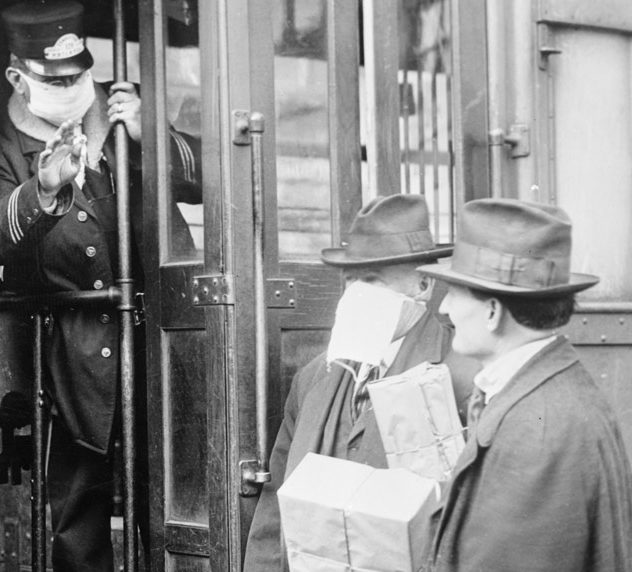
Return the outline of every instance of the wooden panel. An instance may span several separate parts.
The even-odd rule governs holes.
[[[296,284],[297,298],[296,308],[292,310],[282,311],[280,319],[282,329],[332,328],[336,303],[342,291],[341,270],[320,263],[308,264],[283,263],[280,268],[281,275],[293,278]]]
[[[160,270],[161,302],[161,327],[166,328],[191,328],[198,329],[204,327],[204,316],[203,307],[197,307],[193,305],[192,296],[192,281],[194,276],[204,274],[203,267],[200,263],[199,265],[177,265],[163,266]]]
[[[551,22],[560,22],[569,24],[605,28],[626,31],[632,31],[632,2],[624,0],[540,0],[540,20]]]
[[[169,552],[176,553],[187,553],[209,557],[209,529],[206,527],[198,527],[184,526],[172,523],[168,523],[165,527],[166,548]]]

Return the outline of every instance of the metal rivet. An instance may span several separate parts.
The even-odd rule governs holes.
[[[216,286],[218,285],[218,281],[217,279],[213,279],[212,282],[213,285]]]
[[[44,395],[44,391],[43,390],[39,390],[38,392],[38,396],[41,397],[45,396]]]
[[[25,536],[26,536],[27,539],[30,539],[31,538],[31,534],[30,532],[26,532]]]
[[[40,399],[39,401],[38,399],[38,406],[41,408],[45,407],[44,406],[44,401]]]
[[[196,279],[194,279],[193,282],[193,286],[196,287],[199,285],[199,281]]]
[[[295,304],[295,300],[294,299],[290,299],[289,301],[289,305],[292,306],[296,305]]]
[[[607,340],[607,336],[603,334],[600,336],[601,342],[605,342]]]
[[[290,281],[288,285],[290,289],[291,288],[294,288],[294,282],[292,281]]]
[[[193,302],[194,304],[198,304],[199,302],[199,298],[198,296],[194,296],[193,298]]]
[[[583,318],[582,320],[582,324],[586,325],[588,322],[587,318]]]
[[[280,298],[281,296],[281,292],[278,290],[276,290],[274,294],[276,298]]]
[[[219,303],[219,297],[217,296],[213,296],[212,300],[215,304]]]
[[[207,295],[209,294],[209,289],[206,285],[203,289],[204,294]]]
[[[625,319],[623,318],[619,318],[619,322],[622,326],[625,322]]]

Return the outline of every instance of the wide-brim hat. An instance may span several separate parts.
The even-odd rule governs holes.
[[[341,248],[326,248],[321,251],[321,260],[327,264],[340,267],[357,267],[370,265],[402,263],[412,261],[429,261],[452,255],[452,245],[436,246],[429,229],[429,216],[425,198],[420,195],[398,195],[375,198],[358,212],[349,230],[348,242]]]
[[[31,72],[45,77],[76,75],[92,67],[94,59],[85,45],[83,26],[83,7],[80,3],[69,0],[41,0],[14,4],[2,11],[1,15],[10,52],[22,60]]]
[[[487,292],[524,297],[551,297],[578,292],[598,284],[599,278],[593,275],[570,272],[571,246],[571,222],[567,214],[559,207],[510,199],[482,199],[466,203],[461,214],[458,236],[452,257],[448,264],[421,266],[418,270],[424,274],[456,284]]]

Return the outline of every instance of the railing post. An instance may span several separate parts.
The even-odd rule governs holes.
[[[43,312],[39,309],[34,316],[33,365],[34,374],[33,379],[32,401],[33,409],[32,437],[33,449],[33,461],[31,481],[32,568],[34,572],[46,572],[46,497],[45,474],[45,449],[44,445],[45,407],[43,384],[42,347]]]

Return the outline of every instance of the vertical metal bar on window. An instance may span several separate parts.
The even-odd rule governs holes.
[[[448,233],[448,241],[452,243],[455,239],[455,200],[454,177],[454,160],[453,137],[452,99],[452,79],[449,73],[446,76],[446,89],[447,111],[448,163],[447,167],[448,173]]]
[[[438,129],[437,80],[437,75],[436,68],[432,70],[431,93],[431,109],[432,131],[432,154],[433,186],[433,200],[434,236],[437,241],[440,232],[439,217],[440,200],[439,169]]]
[[[404,64],[402,84],[400,88],[400,97],[401,113],[403,121],[403,150],[404,172],[404,188],[403,192],[407,194],[411,193],[411,173],[410,132],[410,113],[408,91],[409,87],[408,74],[408,64],[406,60]]]
[[[424,71],[423,64],[423,59],[420,55],[418,58],[417,75],[417,104],[419,149],[418,153],[419,157],[419,176],[420,194],[425,196],[425,101],[423,87],[423,75]]]

